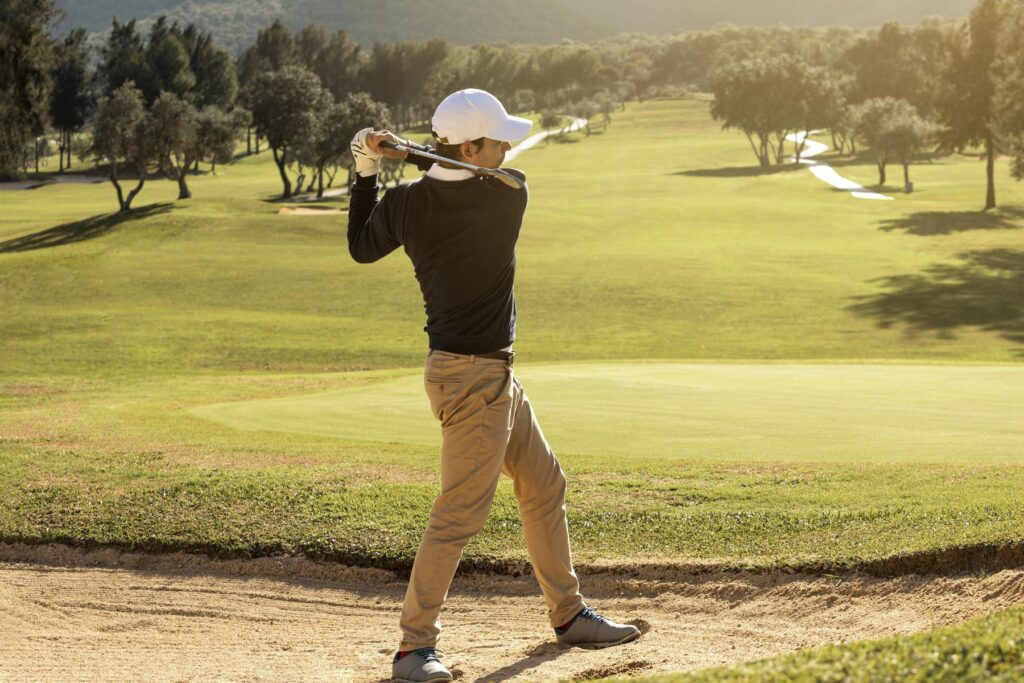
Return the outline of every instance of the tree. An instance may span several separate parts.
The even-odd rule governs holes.
[[[945,86],[937,100],[939,122],[943,126],[938,139],[942,148],[959,152],[970,146],[983,145],[985,150],[987,178],[985,210],[996,208],[994,169],[998,143],[994,126],[994,65],[998,52],[998,40],[1002,26],[1008,17],[1003,0],[980,0],[959,32],[958,41],[952,45],[951,58],[943,80]]]
[[[340,101],[345,95],[358,90],[360,84],[362,64],[362,57],[359,44],[351,41],[345,32],[340,30],[331,34],[321,53],[318,63],[318,68],[315,72],[321,80],[323,87],[331,93],[336,101]]]
[[[602,114],[602,123],[604,129],[611,123],[612,119],[611,114],[619,109],[619,104],[613,95],[607,91],[602,91],[595,97],[595,102],[597,106],[598,112]]]
[[[239,109],[229,113],[213,106],[202,108],[198,115],[197,147],[198,145],[197,160],[209,162],[211,166],[211,172],[216,173],[216,164],[230,162],[234,154],[235,144],[242,131],[247,127],[249,113]]]
[[[1012,10],[1010,18],[1005,25],[1001,41],[1002,58],[998,62],[995,75],[994,114],[994,127],[1000,146],[1012,155],[1011,166],[1011,175],[1018,180],[1024,179],[1024,6],[1018,3]]]
[[[112,27],[106,42],[101,49],[100,59],[96,75],[102,94],[109,95],[129,81],[139,85],[149,80],[142,39],[136,29],[135,19],[120,24],[115,17],[112,22]]]
[[[259,134],[266,138],[271,148],[283,185],[282,199],[292,197],[292,184],[286,170],[293,149],[309,136],[315,124],[317,113],[316,108],[322,101],[320,83],[316,76],[303,67],[287,66],[278,71],[265,72],[258,75],[252,83],[247,94],[247,102],[251,105],[253,120]]]
[[[186,178],[188,172],[200,156],[198,112],[192,105],[175,94],[166,91],[161,93],[151,108],[149,130],[157,159],[163,172],[167,177],[177,181],[179,188],[179,200],[188,199],[192,197]]]
[[[84,28],[77,28],[72,30],[59,46],[57,52],[57,62],[52,72],[53,88],[50,103],[50,114],[52,122],[60,134],[59,151],[60,155],[59,172],[63,173],[65,169],[65,154],[67,158],[67,168],[71,167],[71,137],[84,126],[93,104],[93,99],[87,71],[88,65],[88,47],[86,43],[87,33]]]
[[[574,117],[585,120],[585,135],[591,136],[591,129],[590,124],[591,120],[599,111],[598,106],[593,100],[586,98],[575,103],[572,107],[572,113]]]
[[[255,43],[244,51],[239,58],[237,69],[239,84],[243,89],[248,88],[259,74],[270,71],[277,71],[286,66],[296,64],[297,59],[294,41],[289,30],[276,18],[271,26],[258,32]]]
[[[712,118],[723,123],[723,129],[734,128],[744,132],[762,167],[770,166],[772,154],[780,165],[785,158],[784,147],[787,134],[799,129],[806,130],[810,116],[806,92],[814,77],[808,66],[800,60],[788,55],[728,62],[717,69],[711,78],[711,88],[714,98],[711,107]]]
[[[878,185],[883,186],[887,182],[886,169],[889,160],[888,151],[884,142],[886,124],[896,113],[901,108],[900,101],[890,97],[869,99],[854,108],[851,115],[853,120],[856,137],[861,143],[869,147],[874,155],[879,177]]]
[[[199,35],[191,54],[190,64],[196,80],[194,90],[194,104],[199,108],[211,106],[227,111],[234,107],[239,87],[234,61],[227,52],[215,46],[209,34]]]
[[[181,98],[186,98],[196,85],[196,77],[191,68],[190,57],[177,24],[169,26],[164,16],[160,16],[152,26],[144,54],[148,77],[142,88],[146,103],[152,103],[164,92],[170,92]]]
[[[935,126],[918,115],[913,106],[908,103],[906,107],[887,122],[884,134],[884,143],[889,157],[903,166],[905,191],[910,192],[911,186],[909,168],[915,156],[928,146],[931,142],[935,132]]]
[[[903,164],[905,181],[909,186],[909,168],[914,156],[928,144],[934,133],[934,126],[923,120],[913,105],[905,100],[887,97],[871,99],[855,107],[852,115],[858,139],[870,148],[874,155],[879,173],[879,185],[886,185],[886,166],[891,160]]]
[[[116,190],[121,212],[130,210],[132,201],[143,188],[151,163],[156,157],[147,115],[144,108],[142,94],[130,80],[122,85],[109,96],[101,99],[98,106],[93,132],[93,144],[89,151],[101,161],[106,160],[110,165],[109,176]],[[122,166],[126,166],[136,173],[138,182],[125,198],[120,184],[119,171]]]
[[[4,0],[0,5],[0,177],[18,178],[23,175],[21,156],[22,150],[33,137],[43,134],[50,107],[51,70],[54,64],[54,47],[49,35],[50,26],[59,15],[54,0]]]

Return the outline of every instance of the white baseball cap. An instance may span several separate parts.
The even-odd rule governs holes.
[[[509,115],[499,100],[488,92],[477,89],[465,89],[456,92],[445,98],[437,108],[432,119],[432,129],[439,142],[446,144],[459,144],[485,137],[495,140],[511,142],[521,140],[527,136],[533,124],[530,120]]]

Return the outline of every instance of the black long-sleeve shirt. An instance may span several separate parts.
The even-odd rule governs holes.
[[[402,246],[411,260],[424,298],[430,348],[464,354],[486,353],[509,346],[515,339],[516,308],[513,290],[516,265],[516,246],[528,200],[527,188],[516,190],[489,176],[474,176],[464,180],[448,181],[426,176],[417,181],[389,189],[378,202],[377,176],[358,177],[351,189],[348,230],[349,251],[354,259],[362,264],[376,261]],[[433,163],[410,154],[407,160],[425,171]],[[526,175],[516,169],[504,169],[524,180]]]

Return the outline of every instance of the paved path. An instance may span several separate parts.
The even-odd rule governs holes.
[[[805,141],[805,148],[801,155],[800,163],[808,165],[810,172],[820,180],[838,189],[850,191],[854,198],[872,200],[893,200],[893,197],[869,191],[864,187],[856,182],[843,177],[830,166],[817,162],[813,158],[828,150],[828,146],[822,143],[806,139],[809,135],[817,133],[822,131],[802,131],[787,135],[786,139],[797,144],[801,141]]]

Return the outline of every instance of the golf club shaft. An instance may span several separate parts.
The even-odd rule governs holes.
[[[405,145],[382,141],[379,146],[402,152],[413,154],[439,162],[445,163],[480,174],[489,175],[495,177],[507,185],[516,189],[521,189],[524,184],[520,179],[502,170],[482,167],[454,160],[422,150]]]

